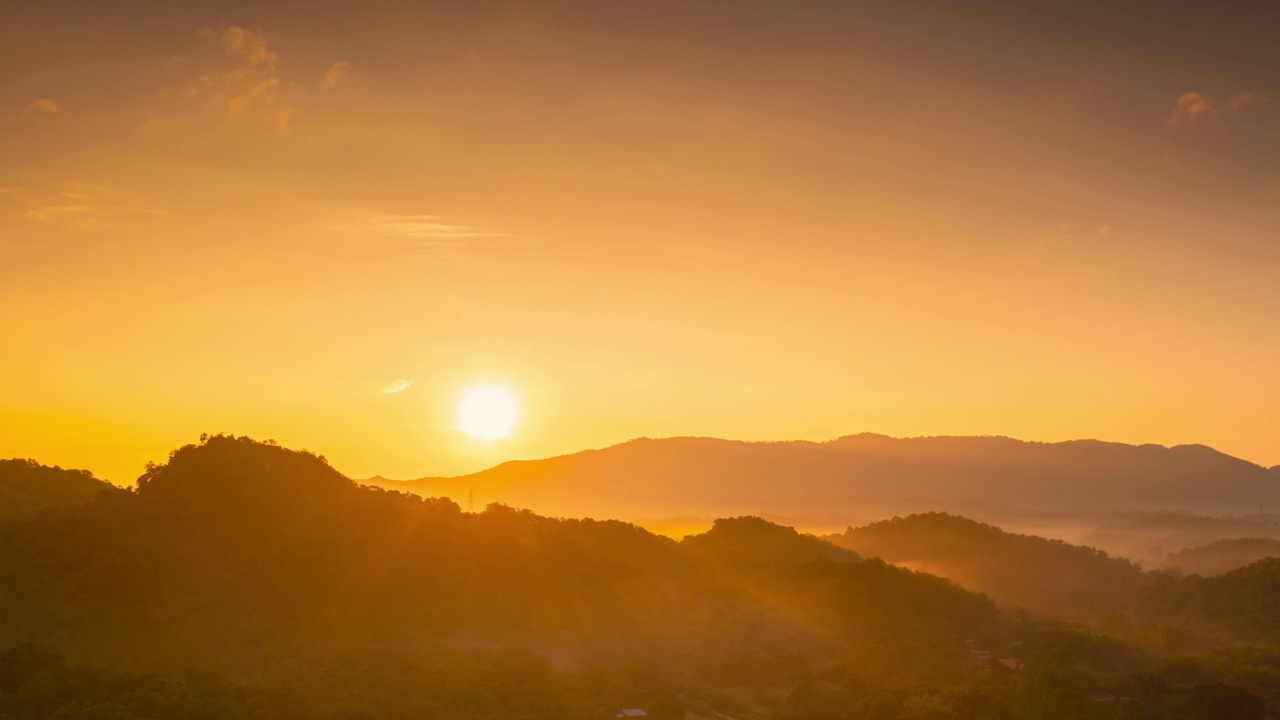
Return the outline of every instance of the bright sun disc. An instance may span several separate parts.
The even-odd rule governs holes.
[[[518,417],[518,407],[515,399],[505,387],[494,385],[481,385],[466,390],[457,407],[458,426],[464,432],[474,438],[487,441],[509,437]]]

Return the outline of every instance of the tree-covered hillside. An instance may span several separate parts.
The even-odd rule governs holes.
[[[877,557],[948,577],[968,589],[987,594],[1007,606],[1023,608],[1041,616],[1098,622],[1113,614],[1130,612],[1138,588],[1153,581],[1134,564],[1124,559],[1109,557],[1105,552],[1040,537],[1010,533],[994,526],[943,513],[928,513],[882,521],[829,537],[832,542],[866,556]]]
[[[1165,577],[1157,584],[1139,593],[1137,606],[1138,616],[1146,620],[1188,628],[1206,638],[1237,644],[1280,644],[1280,560],[1268,558],[1217,576],[1205,577],[1194,575],[1179,579]]]
[[[356,485],[316,455],[236,437],[214,436],[180,449],[140,478],[136,491],[103,493],[86,505],[29,514],[0,523],[0,718],[511,718],[607,718],[623,707],[646,708],[652,718],[894,719],[1162,717],[1206,718],[1215,698],[1249,712],[1280,708],[1267,675],[1244,672],[1255,660],[1231,658],[1170,665],[1156,650],[1055,621],[1017,619],[989,600],[936,576],[906,570],[754,517],[723,519],[707,532],[676,542],[622,522],[547,518],[496,504],[472,515],[452,503]]]
[[[219,669],[264,669],[302,655],[335,655],[363,647],[518,646],[570,656],[642,656],[712,674],[729,658],[754,653],[759,669],[729,662],[743,681],[768,681],[797,654],[827,658],[882,638],[867,628],[893,627],[897,639],[940,644],[959,652],[970,637],[1001,638],[1009,625],[989,601],[933,578],[866,560],[819,540],[756,520],[725,521],[705,535],[679,543],[621,522],[547,518],[497,505],[470,515],[455,504],[356,485],[315,455],[233,437],[216,436],[180,449],[140,478],[136,492],[105,495],[87,506],[0,524],[0,641],[38,641],[77,658],[142,669],[191,666]],[[741,573],[741,559],[750,556],[768,564],[768,573]],[[715,663],[706,658],[708,647],[725,654]],[[701,667],[680,660],[695,655],[705,658]],[[736,532],[744,524],[759,532]]]
[[[0,520],[11,518],[30,512],[46,508],[62,508],[83,505],[93,500],[100,492],[117,489],[111,484],[96,478],[86,470],[74,470],[45,466],[29,459],[0,460]]]

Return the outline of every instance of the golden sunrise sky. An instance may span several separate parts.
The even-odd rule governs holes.
[[[1280,9],[1232,3],[616,2],[46,2],[0,4],[0,455],[84,468],[122,485],[204,431],[245,434],[319,452],[351,477],[454,474],[648,436],[705,435],[741,439],[825,439],[865,430],[895,435],[1000,434],[1039,441],[1089,437],[1128,442],[1202,443],[1267,466],[1280,462]],[[504,386],[520,403],[520,420],[508,439],[475,441],[458,430],[454,407],[469,387]]]

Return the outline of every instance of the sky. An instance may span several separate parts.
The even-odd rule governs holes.
[[[1230,2],[647,2],[73,2],[0,3],[0,455],[86,469],[122,485],[202,433],[231,432],[318,452],[350,477],[451,475],[645,437],[696,435],[752,440],[827,439],[858,432],[1204,444],[1266,466],[1280,464],[1280,5]],[[481,441],[459,430],[456,405],[474,387],[501,387],[519,402],[519,418],[509,438]]]

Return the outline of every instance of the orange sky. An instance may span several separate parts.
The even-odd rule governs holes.
[[[1161,3],[988,4],[948,10],[929,3],[658,2],[649,4],[527,3],[134,2],[127,8],[54,0],[0,8],[0,454],[89,469],[120,484],[203,432],[234,432],[319,451],[350,476],[458,474],[512,458],[548,456],[643,436],[706,435],[745,439],[824,439],[860,431],[1205,444],[1268,466],[1280,460],[1280,187],[1280,12],[1222,3],[1180,8]],[[506,384],[524,405],[514,436],[484,444],[456,430],[453,404],[476,383]]]

